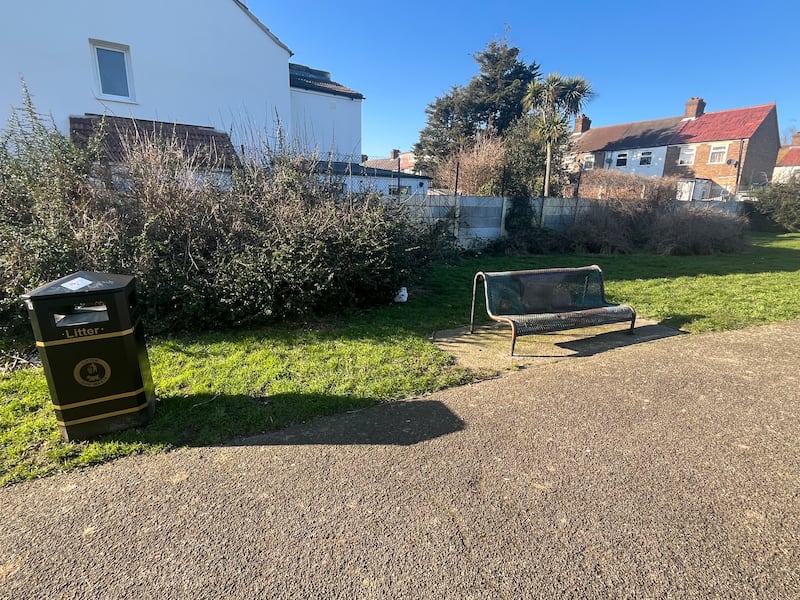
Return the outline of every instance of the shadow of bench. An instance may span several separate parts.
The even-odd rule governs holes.
[[[499,272],[478,272],[474,277],[470,327],[470,333],[474,332],[474,318],[477,289],[480,280],[484,283],[487,313],[491,319],[511,326],[511,353],[513,357],[516,341],[519,336],[631,321],[629,333],[633,333],[636,317],[636,311],[628,305],[609,303],[605,298],[602,270],[596,264],[587,267],[546,269]]]

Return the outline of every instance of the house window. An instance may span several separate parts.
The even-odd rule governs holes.
[[[617,167],[626,166],[627,164],[627,160],[628,154],[626,153],[621,153],[617,155],[616,164]]]
[[[130,50],[128,46],[96,41],[91,41],[92,50],[96,72],[97,81],[101,98],[133,100],[133,88],[130,73]]]
[[[724,163],[726,158],[727,152],[727,145],[720,145],[716,146],[712,146],[710,151],[708,163],[711,164],[720,164]]]
[[[639,165],[642,166],[648,166],[652,164],[652,151],[642,151],[640,156]]]
[[[411,195],[411,186],[407,185],[398,186],[390,184],[389,191],[389,195]]]
[[[678,165],[693,165],[694,163],[696,149],[693,147],[683,147],[680,149],[680,153],[678,161]]]
[[[595,160],[594,155],[589,155],[584,158],[583,166],[583,170],[593,170],[594,168],[594,164]]]

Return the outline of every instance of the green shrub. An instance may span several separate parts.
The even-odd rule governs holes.
[[[788,232],[800,232],[800,176],[795,176],[789,182],[772,184],[759,190],[756,195],[758,201],[755,204],[755,208]]]
[[[102,262],[112,262],[116,252],[114,236],[115,231],[113,211],[104,195],[92,185],[92,165],[97,161],[98,145],[92,141],[86,149],[79,149],[36,113],[28,97],[24,108],[14,112],[0,140],[0,328],[14,329],[22,319],[22,309],[19,299],[20,294],[49,280],[63,275],[83,264],[89,269]]]
[[[29,99],[23,108],[15,112],[0,142],[0,327],[4,336],[28,330],[19,295],[46,282],[79,270],[127,273],[137,277],[148,327],[151,331],[182,330],[229,327],[245,322],[328,313],[347,307],[389,302],[400,285],[408,285],[439,247],[443,236],[412,221],[405,209],[376,195],[344,196],[338,181],[320,178],[315,158],[265,146],[229,171],[222,171],[211,156],[193,156],[175,136],[136,134],[123,140],[124,161],[110,165],[103,155],[103,131],[80,148],[37,114]]]
[[[537,214],[530,201],[527,197],[513,197],[510,201],[505,220],[506,233],[501,237],[490,241],[484,250],[491,254],[521,255],[540,254],[563,251],[566,247],[564,237],[557,232],[539,226]]]

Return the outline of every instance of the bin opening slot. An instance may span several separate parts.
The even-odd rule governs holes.
[[[55,327],[69,327],[106,322],[109,320],[107,308],[106,304],[102,302],[95,302],[91,303],[83,303],[69,306],[62,308],[62,312],[57,312],[53,314]]]

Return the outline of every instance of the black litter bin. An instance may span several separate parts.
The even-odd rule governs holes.
[[[134,276],[81,271],[44,285],[22,296],[28,311],[62,437],[66,440],[84,439],[102,434],[147,424],[152,416],[155,405],[154,387],[137,303]]]

